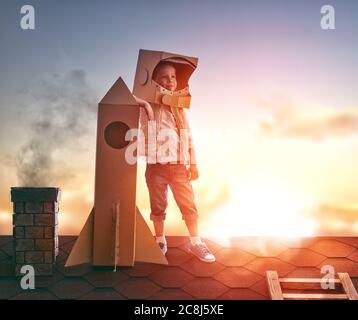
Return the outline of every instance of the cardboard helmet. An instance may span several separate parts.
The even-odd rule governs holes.
[[[189,80],[196,68],[198,63],[198,58],[181,55],[167,52],[146,50],[141,49],[139,52],[137,67],[134,84],[133,94],[140,98],[145,100],[151,103],[169,105],[167,106],[182,108],[189,108],[191,97],[189,90]],[[176,69],[177,85],[177,89],[173,91],[168,90],[161,86],[152,78],[156,70],[162,63],[167,63],[171,65]]]

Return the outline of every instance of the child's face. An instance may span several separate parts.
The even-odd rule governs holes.
[[[177,84],[176,75],[176,71],[174,67],[169,65],[164,65],[160,67],[154,80],[160,85],[166,89],[172,91],[176,90]]]

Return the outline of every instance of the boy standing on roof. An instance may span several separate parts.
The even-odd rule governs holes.
[[[164,255],[167,251],[167,243],[165,238],[164,225],[168,203],[167,193],[169,185],[189,232],[190,238],[189,250],[203,262],[214,262],[215,258],[199,235],[198,226],[198,214],[194,199],[194,194],[191,182],[198,179],[199,175],[196,163],[194,147],[192,142],[189,124],[183,108],[176,108],[161,104],[150,104],[146,101],[135,97],[137,101],[142,107],[140,115],[141,128],[145,135],[147,163],[145,176],[150,198],[151,213],[150,218],[153,222],[156,236],[156,240]],[[162,60],[156,67],[153,73],[152,79],[162,91],[174,92],[177,88],[177,71],[174,64]]]

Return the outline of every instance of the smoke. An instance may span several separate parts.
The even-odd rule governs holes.
[[[30,95],[29,100],[33,102],[26,112],[32,112],[27,140],[21,147],[16,159],[17,176],[21,186],[47,186],[57,184],[75,175],[71,168],[71,156],[75,157],[76,153],[81,152],[81,141],[90,131],[95,120],[96,104],[97,99],[86,78],[84,70],[73,70],[65,75],[54,74],[49,80],[41,82],[41,90]]]

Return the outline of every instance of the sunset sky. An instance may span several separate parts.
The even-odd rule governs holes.
[[[277,0],[247,1],[61,1],[47,0],[25,2],[34,6],[36,14],[36,30],[26,32],[19,27],[20,9],[25,1],[1,0],[0,8],[0,234],[10,234],[12,229],[11,216],[10,187],[23,185],[35,169],[38,183],[44,186],[57,186],[62,189],[60,234],[77,234],[81,229],[93,204],[97,104],[120,75],[132,90],[139,48],[160,50],[199,57],[199,64],[190,81],[192,104],[188,112],[196,148],[200,178],[193,183],[200,216],[201,234],[213,237],[249,235],[275,236],[358,235],[358,1],[281,1]],[[144,162],[138,166],[137,205],[149,223],[149,199],[144,178]],[[183,222],[171,196],[166,227],[168,234],[186,234]],[[320,29],[320,8],[329,2],[335,8],[336,30]],[[35,164],[30,161],[34,151],[42,155]]]

